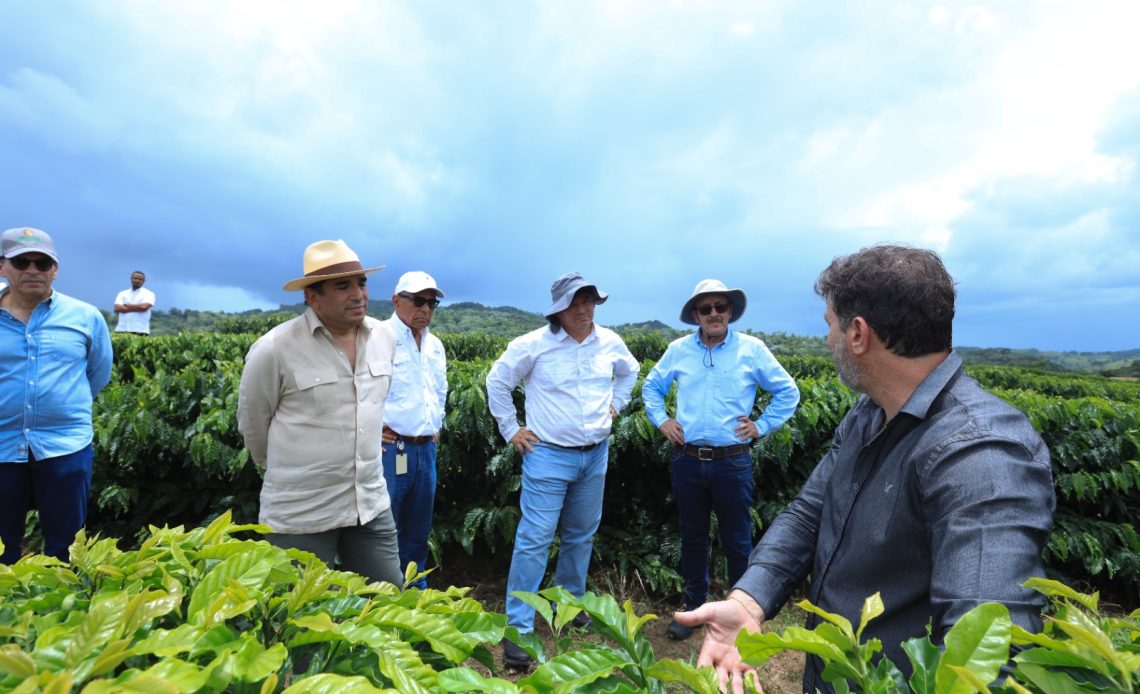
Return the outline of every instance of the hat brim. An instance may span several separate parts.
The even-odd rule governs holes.
[[[583,289],[588,288],[592,288],[597,298],[595,302],[596,305],[604,304],[608,298],[608,294],[600,290],[596,285],[584,281],[580,284],[574,285],[567,289],[560,299],[552,304],[544,314],[548,318],[568,308],[573,300],[574,296]]]
[[[376,267],[337,273],[308,276],[295,279],[288,282],[282,287],[286,291],[295,291],[303,289],[308,286],[327,280],[354,276],[371,274],[382,269],[387,266],[382,265]]]
[[[726,296],[732,309],[728,323],[734,322],[742,316],[747,306],[747,299],[742,289],[729,289],[727,290],[716,290],[693,295],[683,306],[680,317],[681,322],[691,325],[699,325],[699,322],[692,317],[696,302],[700,297],[712,294],[722,294]]]

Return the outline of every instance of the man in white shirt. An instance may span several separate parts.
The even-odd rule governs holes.
[[[238,426],[253,460],[265,470],[260,499],[259,521],[274,530],[266,539],[279,547],[305,549],[331,566],[339,556],[341,569],[357,572],[371,581],[385,581],[402,587],[396,532],[381,463],[381,422],[392,373],[395,338],[384,323],[366,316],[368,298],[367,275],[384,267],[364,268],[355,252],[341,240],[316,242],[306,249],[303,260],[304,275],[283,285],[286,291],[304,290],[307,312],[272,329],[250,347],[239,387]]]
[[[397,529],[401,570],[406,572],[409,563],[413,561],[420,572],[426,567],[436,485],[436,447],[443,420],[447,393],[446,360],[442,342],[428,331],[434,312],[444,295],[432,276],[423,271],[412,271],[401,275],[392,296],[393,314],[385,323],[397,338],[392,383],[385,403],[382,434],[384,474]],[[426,578],[421,578],[413,587],[427,588]]]
[[[114,311],[118,316],[116,332],[149,335],[150,331],[151,310],[155,303],[155,296],[152,291],[143,287],[145,280],[145,273],[135,270],[130,277],[131,289],[120,291],[115,300]]]
[[[554,582],[576,596],[584,594],[593,538],[600,522],[608,455],[608,440],[613,420],[629,401],[638,373],[638,364],[618,334],[593,322],[595,307],[609,297],[574,271],[558,278],[551,287],[552,306],[545,312],[549,325],[514,339],[491,368],[486,381],[489,407],[502,435],[523,457],[520,505],[522,514],[517,528],[507,588],[506,610],[509,624],[523,634],[534,631],[534,609],[510,594],[515,591],[539,591],[546,568],[549,548],[561,518],[561,535]],[[504,664],[510,668],[528,668],[532,657],[515,643],[504,639]],[[519,424],[511,393],[520,382],[526,394],[526,424]],[[574,621],[581,627],[589,622],[584,612]]]

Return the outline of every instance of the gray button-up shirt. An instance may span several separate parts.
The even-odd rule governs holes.
[[[311,308],[302,315],[276,327],[254,343],[247,355],[239,389],[238,426],[254,461],[266,470],[261,492],[259,521],[279,533],[305,534],[368,523],[391,505],[381,465],[381,427],[384,403],[391,381],[395,339],[386,325],[367,317],[357,332],[355,369]]]
[[[907,639],[923,635],[929,620],[936,643],[967,610],[991,600],[1007,605],[1014,623],[1039,632],[1044,597],[1020,585],[1030,577],[1044,575],[1041,554],[1051,532],[1055,502],[1049,456],[1045,445],[1024,414],[983,389],[963,371],[960,357],[953,352],[922,382],[896,416],[884,426],[884,411],[864,395],[839,425],[831,447],[796,498],[766,532],[750,557],[750,566],[736,586],[756,599],[768,616],[773,616],[811,571],[812,579],[808,600],[830,612],[837,613],[858,624],[864,598],[881,591],[885,612],[869,624],[863,638],[881,638],[886,656],[909,675],[911,665],[899,645]],[[809,657],[804,677],[804,691],[831,689],[819,676],[820,661]],[[812,615],[807,626],[812,628],[819,619]]]

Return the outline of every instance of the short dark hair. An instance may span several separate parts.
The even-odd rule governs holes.
[[[937,254],[928,250],[896,245],[876,245],[847,256],[836,257],[815,282],[815,292],[829,302],[841,329],[846,330],[855,316],[862,316],[887,348],[901,357],[917,357],[951,350],[952,344],[952,326],[956,293],[953,280]]]
[[[553,334],[557,334],[562,329],[562,325],[560,319],[555,315],[546,316],[546,318]]]

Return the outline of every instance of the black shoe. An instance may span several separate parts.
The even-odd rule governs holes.
[[[671,639],[680,641],[687,640],[692,634],[695,629],[683,625],[679,623],[674,619],[666,630],[667,636]]]
[[[530,655],[522,648],[508,639],[504,638],[501,642],[503,649],[503,662],[505,667],[517,670],[524,670],[529,669],[533,661]]]
[[[576,628],[580,628],[584,629],[590,627],[592,620],[590,614],[585,611],[580,611],[571,622],[571,625]]]

